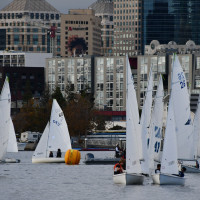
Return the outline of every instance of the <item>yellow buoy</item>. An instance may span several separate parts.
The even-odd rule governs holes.
[[[69,165],[75,165],[79,164],[81,157],[80,151],[71,149],[70,149],[66,151],[65,156],[65,163]]]

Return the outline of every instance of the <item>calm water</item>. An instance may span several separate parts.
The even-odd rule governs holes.
[[[31,162],[32,152],[20,152],[16,154],[9,154],[12,158],[14,157],[20,159],[22,163],[8,164],[0,164],[0,200],[46,200],[86,200],[111,199],[109,200],[117,199],[130,200],[128,199],[139,200],[175,200],[179,199],[184,200],[199,199],[200,193],[199,194],[200,186],[200,174],[186,174],[186,182],[185,186],[163,186],[151,185],[152,182],[150,178],[146,178],[143,186],[131,186],[115,185],[112,179],[113,169],[113,165],[84,165],[83,161],[87,152],[81,152],[82,157],[80,165],[76,166],[68,166],[64,164],[32,164]],[[97,157],[108,157],[113,155],[113,152],[92,152]]]

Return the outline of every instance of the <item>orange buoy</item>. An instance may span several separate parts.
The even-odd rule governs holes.
[[[81,156],[80,151],[71,149],[70,149],[66,151],[65,156],[65,163],[68,165],[75,165],[79,164]]]

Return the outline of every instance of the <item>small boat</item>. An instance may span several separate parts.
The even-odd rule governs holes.
[[[126,61],[127,69],[126,67],[127,75],[127,80],[126,84],[127,84],[126,113],[126,120],[127,124],[126,133],[126,173],[116,174],[113,175],[113,179],[114,183],[119,184],[131,185],[135,184],[139,185],[143,184],[144,178],[142,174],[142,170],[140,161],[142,156],[142,150],[141,131],[139,121],[139,116],[138,107],[135,88],[134,87],[134,83],[128,58],[128,55]]]
[[[69,149],[71,149],[71,145],[69,133],[67,124],[63,113],[60,107],[55,99],[53,101],[50,122],[48,122],[40,140],[36,148],[32,157],[32,163],[64,163],[65,161],[64,157],[59,158],[55,157],[49,157],[49,153],[52,152],[56,153],[57,149],[61,149],[61,152],[65,154],[65,152]]]
[[[170,174],[166,174],[162,173],[160,174],[155,174],[152,176],[153,182],[153,183],[161,185],[184,185],[185,183],[185,179],[181,177],[174,175]]]
[[[186,169],[186,173],[200,173],[200,169],[195,167],[196,166],[188,165],[181,164],[181,167],[185,167]]]
[[[154,170],[155,165],[154,161],[161,162],[161,146],[162,134],[163,116],[164,105],[163,100],[164,94],[163,85],[162,76],[160,75],[158,88],[154,100],[154,105],[151,117],[150,130],[149,137],[150,135],[149,148],[148,150],[149,154],[149,163],[150,175]]]
[[[111,158],[113,157],[107,158],[94,158],[94,155],[91,153],[87,153],[85,157],[85,160],[83,161],[85,164],[92,165],[110,165],[118,163],[120,160],[120,158]]]
[[[121,173],[123,174],[114,175],[114,179],[113,179],[115,184],[119,184],[132,185],[141,185],[143,184],[144,176],[140,174],[136,174],[132,173],[134,174],[128,173]]]
[[[178,157],[177,146],[177,142],[176,127],[175,129],[176,124],[174,114],[175,116],[174,109],[174,98],[176,98],[175,93],[173,93],[173,88],[172,88],[169,102],[167,119],[165,136],[164,143],[162,158],[161,163],[161,172],[156,174],[152,175],[153,182],[154,184],[165,185],[184,185],[185,183],[185,179],[184,177],[180,177],[178,176],[179,172],[178,167]],[[173,68],[173,73],[176,67],[175,62],[175,57],[174,59]],[[178,83],[180,87],[182,86]],[[172,82],[173,84],[173,79]]]

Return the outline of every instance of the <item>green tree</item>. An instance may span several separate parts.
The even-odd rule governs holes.
[[[57,86],[54,91],[52,95],[52,98],[57,100],[58,104],[62,107],[64,107],[66,105],[66,101],[61,92],[59,87]]]
[[[25,87],[25,89],[23,97],[23,102],[28,103],[28,102],[32,97],[32,93],[31,88],[30,81],[27,81]]]

